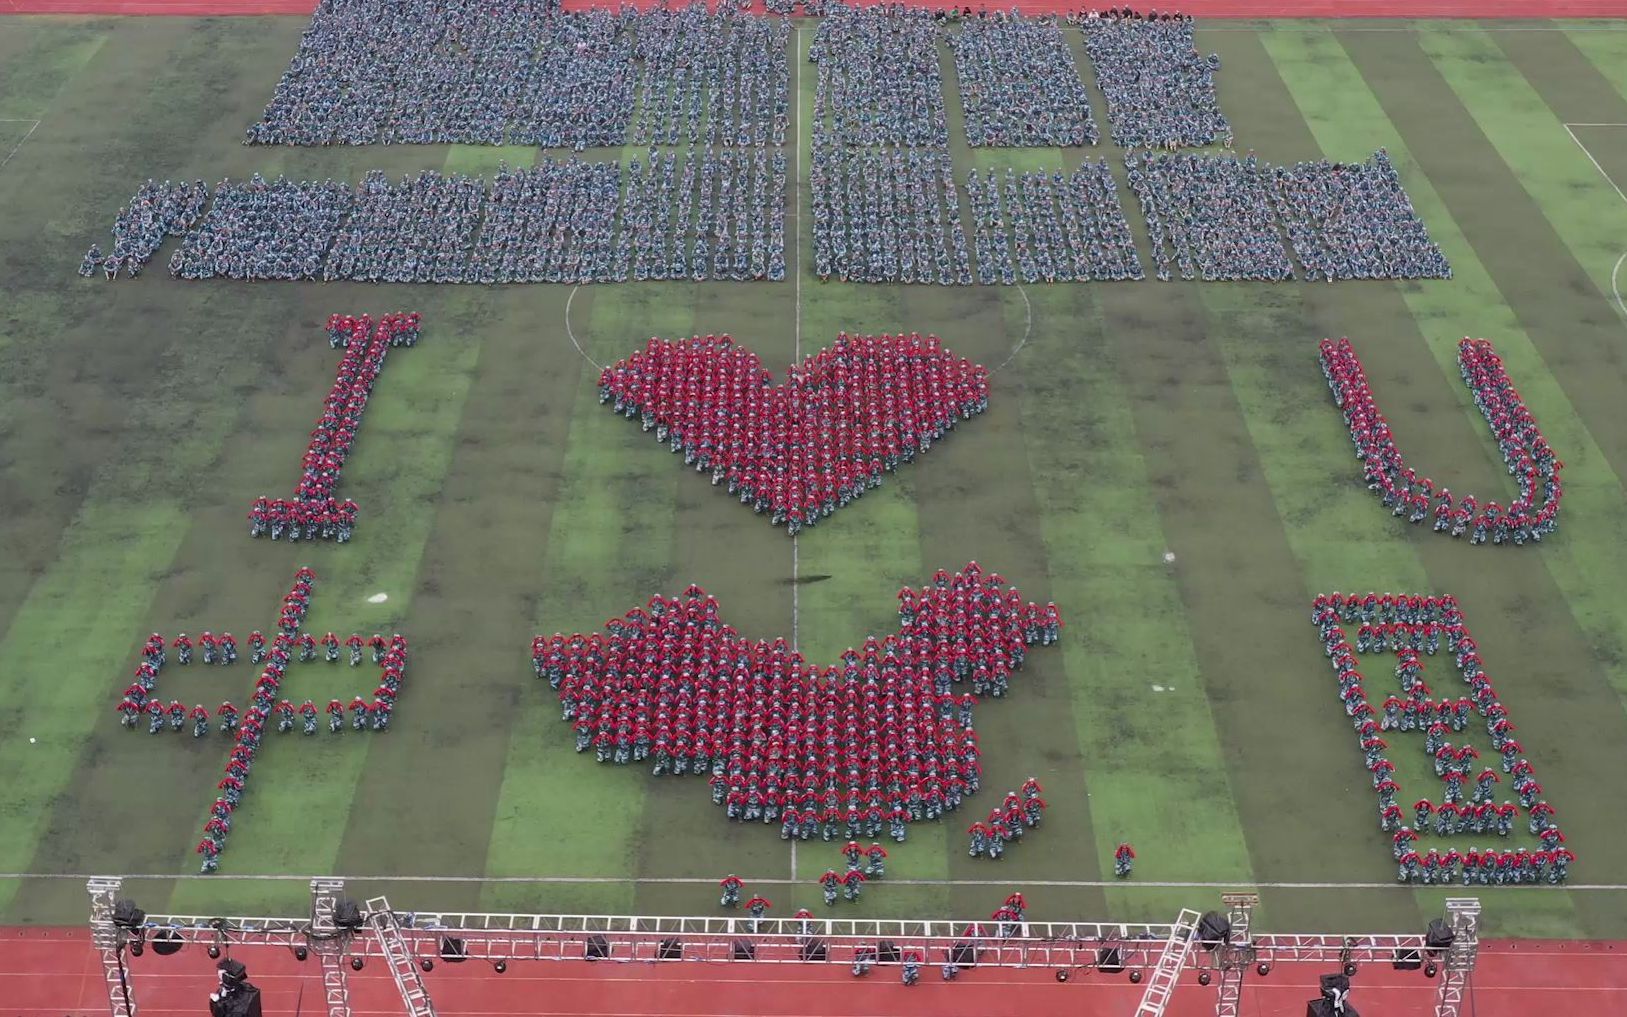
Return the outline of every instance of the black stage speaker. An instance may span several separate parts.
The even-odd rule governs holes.
[[[954,944],[949,951],[949,961],[956,966],[962,968],[974,967],[978,960],[978,950],[974,943],[967,941],[962,941]]]
[[[608,959],[611,955],[610,943],[601,935],[593,935],[586,938],[584,955],[586,960],[593,960]]]
[[[338,928],[355,931],[359,929],[365,924],[358,904],[353,899],[343,898],[337,902],[334,915],[334,923]]]
[[[809,937],[802,941],[800,949],[800,960],[807,962],[817,961],[822,962],[828,960],[828,944],[822,939]]]
[[[1216,911],[1209,911],[1202,916],[1197,926],[1198,938],[1205,949],[1212,950],[1229,941],[1231,928],[1229,918],[1223,913]]]
[[[675,938],[662,939],[658,945],[657,960],[682,960],[682,943]]]
[[[750,961],[755,960],[755,944],[744,940],[735,940],[732,947],[732,959],[737,960]]]
[[[440,958],[445,961],[453,963],[460,963],[467,959],[466,946],[463,939],[455,937],[442,937],[439,949]]]
[[[890,940],[883,940],[878,943],[877,950],[877,960],[881,963],[899,963],[901,959],[901,951],[895,942]]]
[[[1306,1017],[1360,1017],[1359,1011],[1347,1003],[1341,1012],[1335,1009],[1332,1003],[1325,999],[1318,999],[1307,1002]]]
[[[1405,948],[1396,950],[1392,966],[1397,970],[1418,970],[1422,965],[1422,957],[1419,950]]]
[[[1455,940],[1455,934],[1443,919],[1438,918],[1431,921],[1427,928],[1425,940],[1427,949],[1433,952],[1441,951],[1450,947]]]
[[[1118,946],[1100,948],[1097,953],[1097,969],[1105,973],[1118,973],[1123,971],[1125,966],[1122,957],[1122,953]]]
[[[145,923],[146,913],[141,909],[130,899],[119,899],[115,904],[112,919],[115,926],[128,930],[134,930],[139,928]]]

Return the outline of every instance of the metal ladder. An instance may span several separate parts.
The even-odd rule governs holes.
[[[1189,955],[1196,937],[1199,912],[1189,909],[1182,909],[1172,927],[1135,1013],[1136,1017],[1162,1017]]]
[[[367,922],[377,936],[382,950],[409,1017],[437,1017],[435,1009],[428,995],[395,915],[391,909],[387,898],[381,896],[368,900]]]

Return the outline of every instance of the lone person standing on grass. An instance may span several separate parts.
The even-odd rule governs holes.
[[[1127,878],[1131,875],[1135,857],[1135,853],[1131,845],[1127,841],[1118,845],[1114,857],[1115,863],[1114,868],[1115,876],[1120,879]]]

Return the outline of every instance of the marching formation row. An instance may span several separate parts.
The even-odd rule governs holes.
[[[1488,767],[1473,773],[1479,753],[1469,744],[1452,745],[1451,736],[1466,731],[1471,710],[1482,720],[1529,817],[1529,832],[1542,840],[1543,851],[1473,852],[1475,863],[1462,868],[1462,883],[1563,882],[1573,858],[1534,777],[1534,770],[1514,736],[1515,727],[1499,699],[1454,596],[1317,595],[1311,612],[1338,680],[1339,697],[1353,723],[1379,803],[1380,827],[1393,834],[1399,880],[1432,883],[1456,881],[1461,855],[1431,850],[1421,855],[1412,847],[1434,817],[1436,835],[1471,833],[1509,836],[1519,809],[1511,802],[1493,803],[1499,773]],[[1414,806],[1416,827],[1406,827],[1397,797],[1401,792],[1382,731],[1425,731],[1422,747],[1432,759],[1442,786],[1439,805],[1424,797]],[[1382,719],[1369,700],[1356,656],[1363,651],[1393,653],[1401,695],[1386,698]],[[1423,675],[1422,654],[1434,656],[1443,639],[1469,695],[1453,700],[1443,695],[1438,701]],[[1362,624],[1357,646],[1348,642],[1346,625]]]
[[[927,148],[866,150],[832,147],[815,150],[810,177],[814,234],[815,274],[823,281],[833,276],[844,282],[881,283],[899,282],[970,285],[973,277],[951,160],[946,151]]]
[[[940,818],[978,790],[981,776],[978,741],[970,722],[976,695],[1004,696],[1030,645],[1055,642],[1062,623],[1056,607],[1027,603],[999,577],[971,563],[957,573],[938,571],[931,586],[900,592],[901,631],[844,652],[838,665],[813,669],[782,640],[749,642],[720,620],[717,601],[695,585],[676,598],[652,597],[648,606],[607,622],[604,633],[536,637],[531,645],[534,671],[556,689],[579,752],[594,751],[598,761],[622,764],[652,760],[653,774],[707,776],[715,802],[731,820],[781,824],[783,834],[792,810],[796,837],[818,824],[822,839],[876,837],[884,830],[902,842],[909,823]],[[954,693],[963,682],[972,685],[972,699]]]
[[[130,278],[136,278],[167,237],[184,235],[202,215],[209,198],[209,189],[201,179],[192,184],[164,182],[159,185],[149,178],[117,213],[112,228],[113,241],[109,253],[104,255],[98,244],[92,244],[79,266],[79,275],[89,278],[101,270],[107,279],[116,278],[121,270]]]
[[[948,36],[957,69],[967,141],[971,147],[1052,147],[1079,146],[1097,143],[1098,134],[1089,100],[1068,43],[1056,21],[999,15],[966,21],[959,33]]]
[[[1073,20],[1083,30],[1085,47],[1095,70],[1097,83],[1106,100],[1111,136],[1115,144],[1125,147],[1170,148],[1231,143],[1231,127],[1218,105],[1214,77],[1219,68],[1218,55],[1200,56],[1194,44],[1194,25],[1190,18],[1149,19],[1090,16]]]
[[[1497,501],[1482,502],[1471,494],[1459,498],[1407,465],[1384,415],[1380,412],[1361,363],[1348,338],[1338,340],[1324,339],[1319,348],[1323,372],[1347,423],[1358,460],[1364,464],[1364,480],[1394,515],[1417,525],[1433,518],[1433,530],[1457,538],[1469,532],[1471,544],[1524,545],[1527,541],[1538,542],[1556,530],[1563,489],[1561,481],[1562,461],[1558,459],[1515,389],[1490,341],[1464,338],[1457,349],[1460,372],[1499,446],[1508,473],[1516,479],[1519,495],[1504,509]]]
[[[367,403],[390,347],[415,345],[420,334],[418,313],[387,314],[375,324],[367,314],[357,318],[333,314],[328,323],[330,346],[345,348],[334,382],[302,458],[301,475],[291,499],[256,498],[249,514],[251,538],[266,535],[276,541],[286,533],[290,541],[321,539],[347,543],[352,534],[359,508],[351,499],[336,500],[335,491],[358,430]]]
[[[783,144],[788,120],[788,22],[740,16],[728,1],[712,13],[699,3],[680,10],[562,13],[556,0],[522,0],[496,9],[466,0],[430,3],[423,0],[323,0],[259,122],[247,129],[248,144],[513,144],[558,148],[614,147],[634,143]]]
[[[670,341],[652,337],[642,350],[602,371],[599,401],[640,424],[698,472],[709,473],[714,486],[726,483],[729,494],[793,536],[880,485],[885,474],[923,454],[958,423],[982,412],[988,403],[988,370],[943,348],[936,336],[851,336],[840,332],[835,343],[791,367],[787,383],[775,386],[756,353],[735,345],[727,334]]]
[[[978,284],[1142,279],[1144,274],[1107,162],[1085,162],[1070,175],[1006,171],[1003,180],[992,172],[980,179],[975,168],[966,181],[973,216]]]
[[[537,168],[498,170],[492,179],[429,171],[395,182],[374,170],[355,189],[337,181],[221,181],[206,215],[186,235],[169,262],[170,274],[187,279],[207,278],[440,283],[607,282],[649,278],[784,279],[786,167],[783,151],[752,148],[694,151],[682,160],[652,152],[650,164],[545,160]],[[94,247],[79,270],[89,276],[102,261]],[[109,277],[135,257],[132,253],[110,262]],[[173,235],[181,220],[154,219]]]
[[[1262,164],[1254,157],[1134,154],[1127,156],[1128,181],[1145,215],[1153,247],[1156,277],[1169,280],[1172,265],[1181,279],[1283,281],[1297,276],[1282,235],[1285,230],[1303,267],[1301,275],[1309,280],[1450,278],[1451,268],[1417,216],[1384,151],[1365,163],[1302,162],[1289,169]]]

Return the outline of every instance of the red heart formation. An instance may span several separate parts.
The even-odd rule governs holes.
[[[885,822],[900,841],[907,822],[939,818],[980,786],[979,747],[971,722],[975,695],[1002,696],[1031,644],[1055,642],[1062,624],[1054,604],[1038,607],[973,562],[954,575],[940,570],[929,587],[900,590],[901,630],[843,653],[839,663],[820,670],[809,665],[782,639],[750,642],[720,620],[718,602],[695,585],[676,598],[652,597],[648,605],[607,623],[603,633],[535,637],[532,648],[534,670],[558,691],[565,719],[574,724],[577,752],[594,749],[600,762],[629,763],[652,759],[654,774],[710,776],[714,803],[726,806],[730,819],[782,822],[782,835],[808,837],[821,822],[827,839],[845,822],[851,836],[876,836]],[[956,694],[969,681],[973,692]]]
[[[756,355],[724,335],[675,340],[650,339],[644,349],[602,371],[599,399],[629,418],[636,418],[698,471],[710,471],[714,486],[726,482],[729,492],[794,535],[881,484],[882,476],[926,451],[958,423],[987,408],[989,370],[945,349],[934,335],[849,336],[841,332],[835,344],[791,367],[788,382],[776,386]]]

